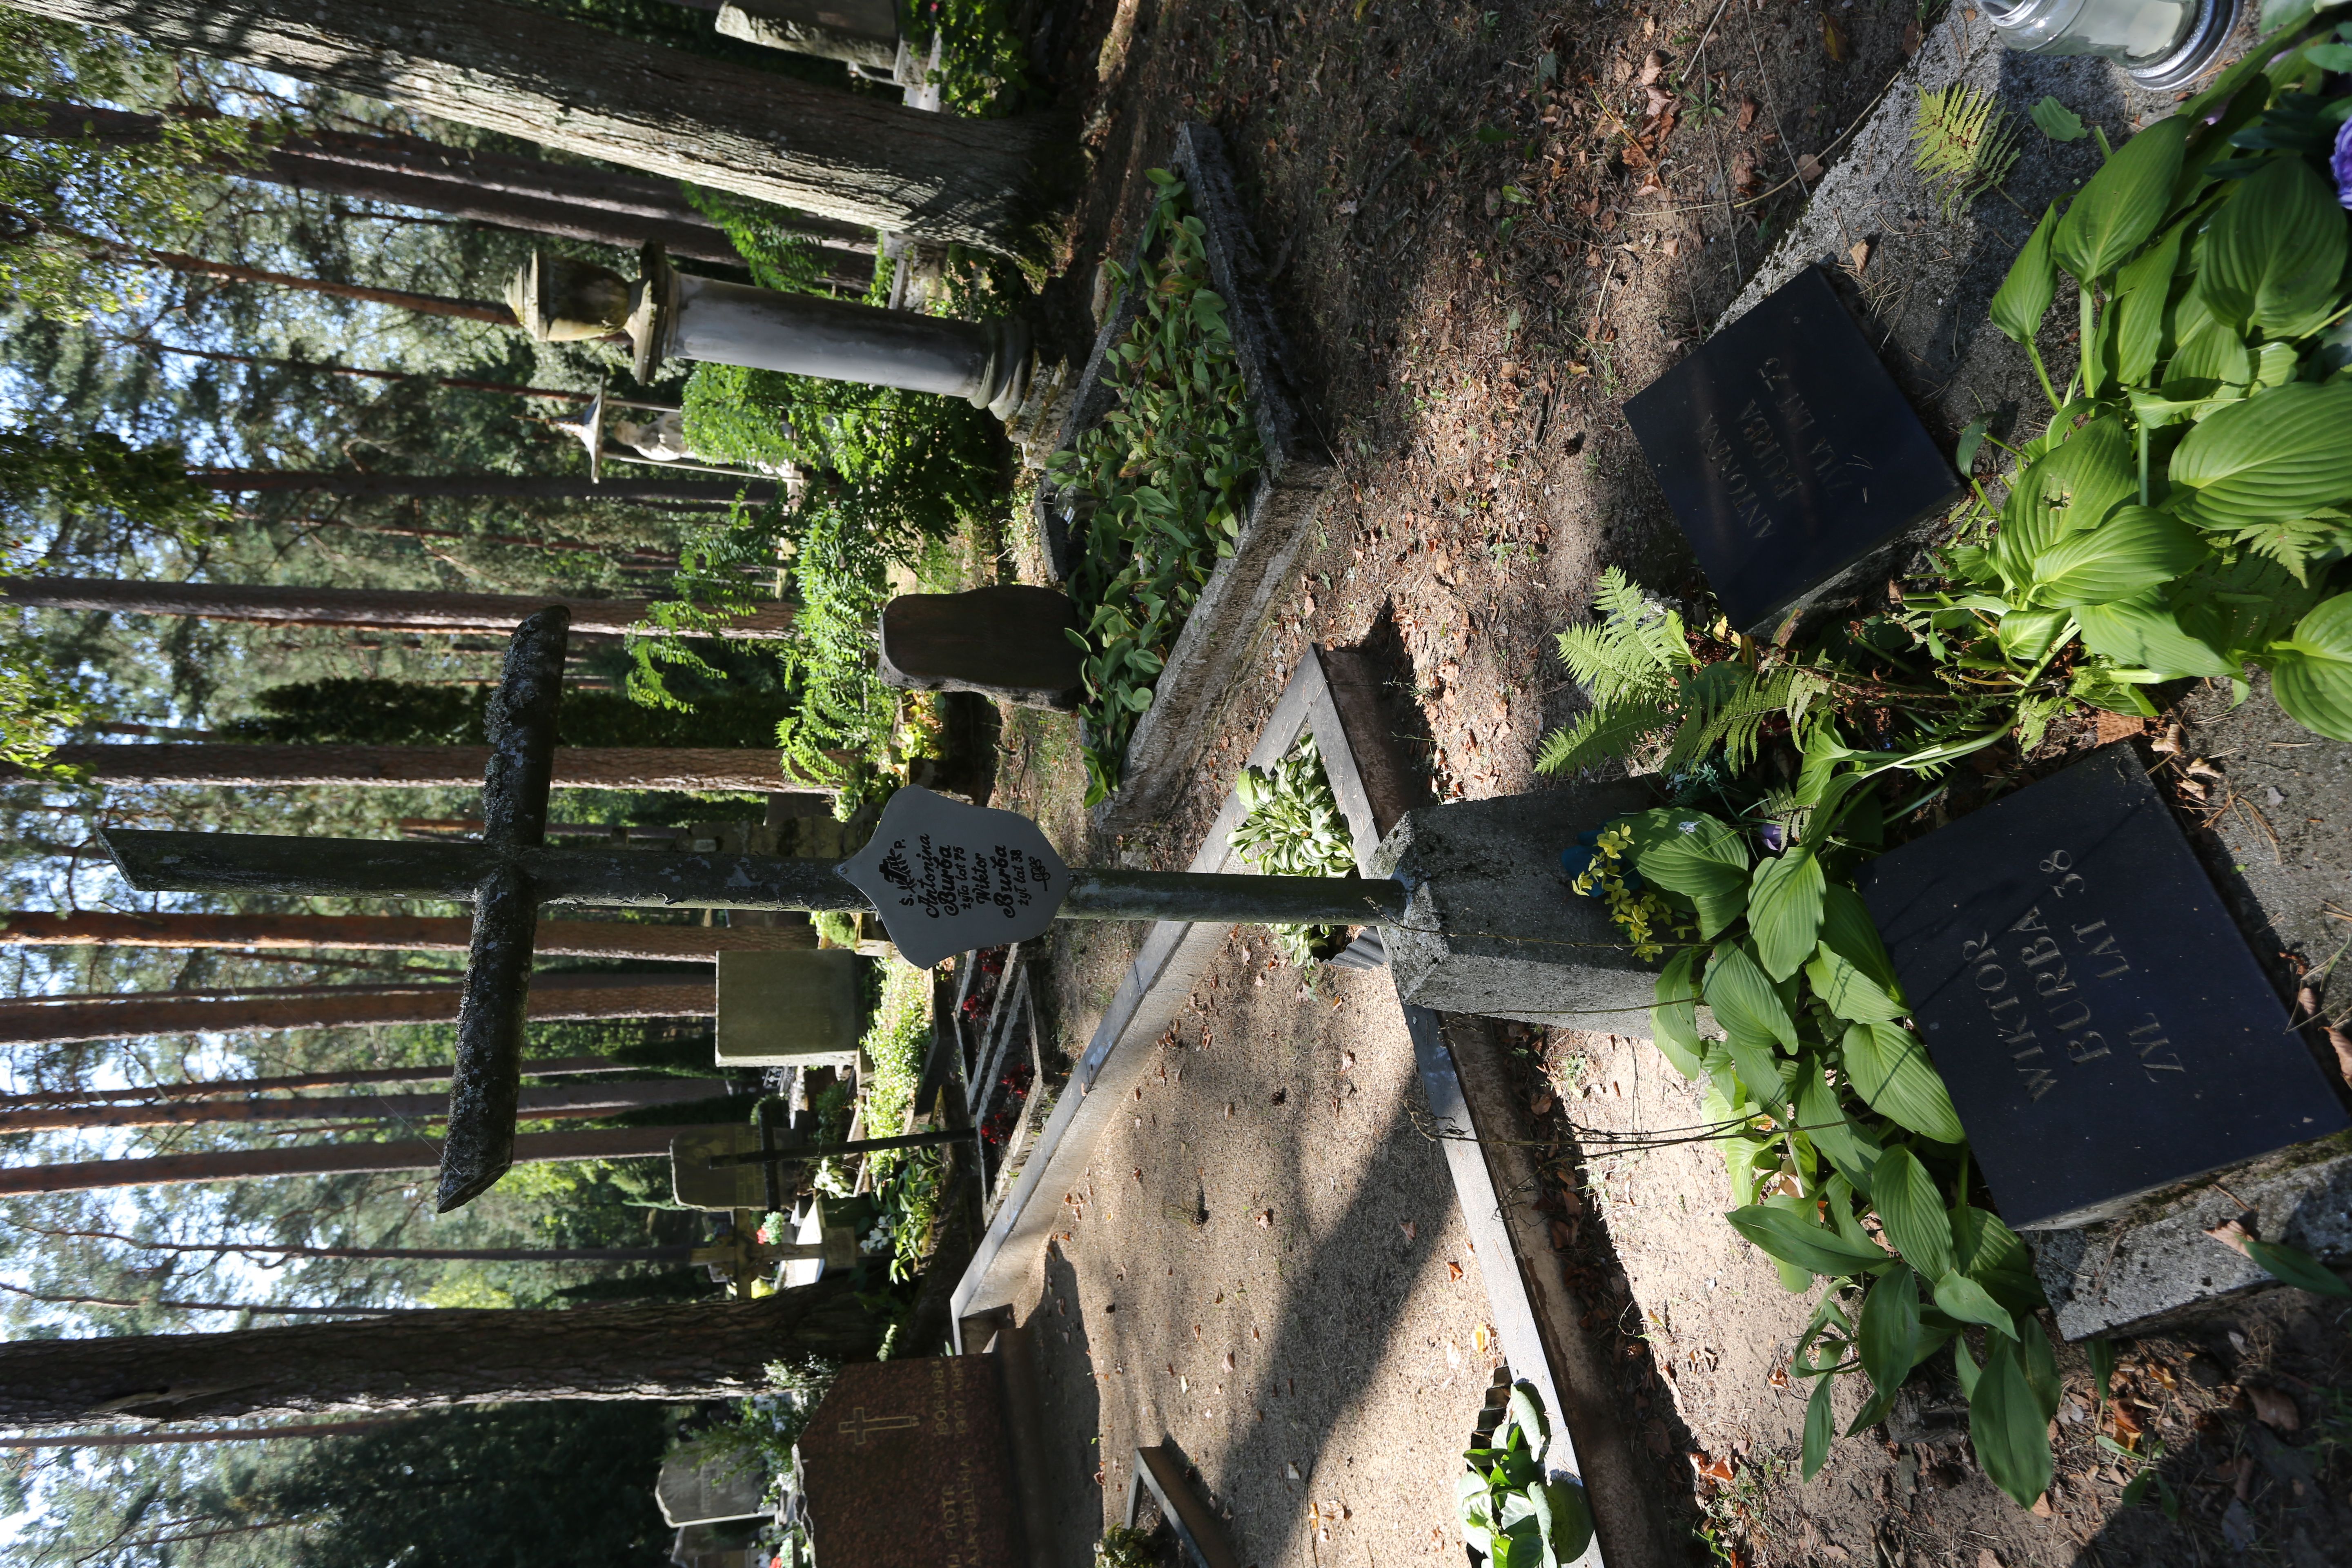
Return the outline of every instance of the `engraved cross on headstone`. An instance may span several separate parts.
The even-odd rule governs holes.
[[[921,1422],[920,1417],[912,1415],[887,1416],[870,1416],[863,1405],[854,1408],[851,1420],[840,1423],[840,1430],[850,1436],[853,1447],[866,1447],[872,1434],[882,1431],[919,1428]]]
[[[1398,924],[1404,915],[1407,888],[1394,880],[1067,868],[1027,820],[908,787],[894,795],[866,849],[848,863],[752,855],[669,854],[547,847],[544,838],[568,611],[555,606],[527,618],[514,634],[490,708],[481,835],[478,841],[334,840],[295,837],[109,829],[100,835],[130,887],[142,892],[188,891],[467,901],[475,910],[437,1203],[442,1213],[463,1205],[495,1184],[510,1164],[536,915],[541,904],[878,912],[908,961],[925,968],[954,952],[1041,935],[1054,919],[1252,921],[1274,924]]]

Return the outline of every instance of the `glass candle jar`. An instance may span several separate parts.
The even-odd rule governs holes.
[[[2212,64],[2235,26],[2242,0],[1988,0],[1986,11],[2005,45],[2021,52],[2062,55],[2094,55],[2114,61],[2142,89],[2165,91],[2187,84]]]

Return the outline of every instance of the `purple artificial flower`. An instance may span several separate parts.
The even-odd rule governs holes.
[[[1786,846],[1786,829],[1784,825],[1774,823],[1766,823],[1759,827],[1759,836],[1763,847],[1769,851],[1779,854]]]
[[[2352,210],[2352,120],[2348,120],[2339,129],[2335,143],[2331,162],[2331,171],[2336,184],[2340,205]]]

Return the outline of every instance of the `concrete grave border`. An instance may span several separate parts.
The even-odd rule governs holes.
[[[1534,1385],[1555,1434],[1547,1467],[1556,1479],[1580,1480],[1594,1506],[1597,1534],[1580,1568],[1664,1568],[1681,1560],[1642,1479],[1646,1464],[1612,1405],[1614,1383],[1580,1321],[1588,1306],[1572,1286],[1534,1201],[1541,1194],[1522,1115],[1508,1095],[1503,1057],[1487,1020],[1401,1004],[1506,1361],[1514,1379]],[[997,1210],[952,1298],[950,1321],[1012,1306],[1057,1220],[1045,1193],[1076,1183],[1118,1105],[1148,1069],[1150,1053],[1227,940],[1232,922],[1156,922],[1072,1072],[1015,1187]],[[1263,768],[1285,755],[1303,734],[1313,734],[1362,868],[1421,788],[1380,708],[1380,678],[1360,652],[1308,647],[1247,760]],[[1199,873],[1248,870],[1226,840],[1245,812],[1230,791],[1189,869]]]
[[[1226,301],[1233,342],[1265,458],[1232,553],[1214,568],[1180,632],[1153,689],[1153,702],[1130,731],[1121,786],[1096,810],[1106,830],[1125,830],[1165,814],[1225,706],[1241,671],[1254,664],[1266,632],[1266,615],[1339,472],[1325,444],[1307,426],[1290,374],[1291,351],[1274,315],[1257,248],[1244,216],[1222,139],[1212,127],[1195,121],[1180,127],[1169,163],[1186,183],[1194,215],[1202,221],[1211,286]],[[1130,290],[1099,331],[1055,446],[1064,451],[1110,411],[1116,400],[1102,378],[1109,351],[1134,322],[1137,309]],[[1069,545],[1065,514],[1050,479],[1038,486],[1035,515],[1055,574],[1066,580]]]

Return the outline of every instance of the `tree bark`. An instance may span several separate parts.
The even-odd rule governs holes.
[[[100,784],[177,784],[252,787],[324,785],[345,787],[465,787],[480,785],[490,749],[478,746],[291,746],[168,742],[154,744],[67,745],[53,750],[49,761],[87,770],[84,777]],[[783,776],[777,753],[761,749],[556,748],[553,787],[625,790],[809,793],[815,786]],[[0,781],[26,774],[0,763]]]
[[[446,1092],[275,1097],[243,1100],[195,1100],[122,1105],[83,1105],[0,1111],[0,1135],[49,1130],[301,1121],[414,1122],[444,1119],[449,1100]],[[735,1091],[724,1079],[667,1078],[593,1085],[531,1086],[520,1090],[518,1114],[523,1121],[564,1120],[605,1117],[652,1107],[724,1098]]]
[[[780,493],[779,481],[761,479],[739,481],[670,478],[593,479],[583,477],[490,474],[436,475],[343,471],[191,469],[189,479],[223,493],[308,492],[347,496],[622,501],[690,509],[730,507],[740,498],[751,504],[764,504]]]
[[[450,985],[389,994],[369,988],[355,995],[337,995],[332,986],[310,995],[219,1000],[172,998],[169,993],[153,993],[114,1002],[0,1006],[0,1046],[58,1043],[179,1034],[456,1022],[462,986]],[[530,988],[527,1017],[536,1021],[710,1016],[716,1011],[713,982],[670,975],[593,975],[542,976]]]
[[[0,1167],[0,1195],[266,1178],[284,1175],[377,1173],[436,1168],[442,1162],[442,1144],[420,1138],[375,1142],[355,1140],[328,1143],[223,1150],[145,1158]],[[514,1139],[514,1163],[667,1156],[675,1137],[723,1127],[659,1126],[520,1134]]]
[[[0,914],[0,946],[93,946],[221,950],[363,950],[462,952],[469,946],[471,921],[464,917],[267,915],[80,912],[61,915],[33,911]],[[721,952],[771,952],[814,947],[814,930],[806,923],[775,927],[661,925],[592,921],[541,921],[533,951],[542,956],[578,956],[652,961],[713,959]]]
[[[8,0],[15,7],[58,20],[139,35],[159,45],[273,71],[668,178],[687,180],[872,228],[1008,253],[1032,250],[1043,164],[1055,153],[1072,157],[1070,129],[1059,116],[983,121],[921,111],[880,98],[818,88],[782,76],[695,57],[493,0]]]
[[[339,626],[371,630],[509,634],[531,614],[555,604],[571,610],[573,634],[621,635],[646,627],[647,602],[629,599],[601,600],[407,590],[114,581],[55,577],[0,578],[0,595],[14,604],[69,610],[239,620],[265,624]],[[779,603],[733,622],[719,635],[730,638],[778,639],[790,636],[794,607]]]
[[[635,250],[650,240],[662,243],[672,255],[742,269],[743,259],[719,226],[686,199],[676,182],[612,170],[450,145],[410,136],[362,134],[321,130],[270,144],[255,163],[226,163],[226,173],[293,187],[434,211],[494,226],[552,235]],[[40,119],[0,133],[122,144],[150,144],[161,135],[162,117],[77,104],[0,97]],[[870,273],[875,236],[855,226],[803,216],[785,226],[814,245],[842,253],[833,263]]]
[[[320,1423],[292,1423],[254,1427],[218,1428],[189,1432],[88,1432],[37,1436],[0,1436],[0,1449],[54,1447],[100,1447],[301,1438],[356,1434],[397,1425],[403,1417]]]
[[[755,1300],[547,1310],[441,1310],[354,1323],[287,1326],[228,1332],[15,1342],[0,1346],[0,1423],[40,1426],[109,1418],[212,1419],[344,1411],[393,1412],[457,1404],[591,1398],[682,1401],[749,1395],[765,1387],[765,1363],[803,1352],[854,1359],[872,1354],[877,1321],[858,1305],[846,1274]]]
[[[95,241],[121,260],[232,281],[259,283],[360,301],[383,304],[421,313],[507,327],[519,326],[511,311],[502,304],[331,281],[215,261],[184,254],[99,240]]]
[[[34,1106],[98,1103],[123,1100],[164,1100],[256,1095],[362,1084],[436,1081],[448,1079],[452,1067],[426,1064],[411,1067],[316,1072],[237,1080],[199,1080],[103,1089],[70,1089],[35,1091],[0,1097],[0,1110]],[[526,1058],[521,1067],[525,1077],[612,1073],[644,1070],[636,1064],[602,1057]]]
[[[357,1259],[577,1262],[688,1262],[695,1248],[689,1244],[634,1247],[408,1248],[387,1247],[317,1247],[246,1242],[222,1243],[169,1243],[143,1240],[112,1232],[48,1229],[19,1222],[19,1226],[52,1239],[117,1240],[142,1250]]]

